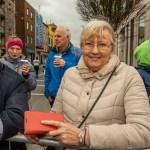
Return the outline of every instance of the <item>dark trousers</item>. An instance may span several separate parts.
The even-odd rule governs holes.
[[[51,146],[49,146],[45,149],[48,150],[56,150],[56,148]]]
[[[39,66],[34,66],[34,68],[36,72],[36,76],[38,77]]]
[[[50,97],[54,100],[51,102],[49,102],[51,107],[51,109],[54,103],[55,97]]]
[[[27,150],[26,145],[26,143],[12,142],[11,143],[11,150]],[[9,150],[9,142],[7,141],[0,141],[0,150]]]

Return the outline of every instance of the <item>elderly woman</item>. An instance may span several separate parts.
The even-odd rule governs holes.
[[[16,36],[10,36],[7,42],[6,43],[7,54],[4,58],[0,59],[1,62],[20,74],[25,80],[26,87],[28,91],[28,100],[31,96],[31,94],[30,92],[36,88],[36,73],[33,66],[32,65],[29,61],[27,63],[23,64],[22,59],[26,59],[25,58],[22,54],[23,48],[23,44],[21,39],[20,39]]]
[[[86,146],[92,149],[138,149],[148,147],[150,147],[150,107],[149,102],[143,82],[137,71],[132,67],[120,62],[119,58],[114,54],[115,36],[113,29],[107,22],[95,20],[88,23],[81,34],[80,43],[83,55],[81,58],[77,67],[72,67],[66,71],[61,83],[52,111],[63,113],[65,118],[65,123],[61,123],[56,121],[44,120],[40,123],[47,125],[53,125],[58,127],[58,130],[51,131],[46,134],[64,144],[79,146]],[[91,112],[82,125],[81,124],[82,121],[86,116],[110,76],[112,76],[102,95]],[[33,142],[38,142],[38,137],[34,135],[29,137]],[[78,126],[82,126],[79,129]]]

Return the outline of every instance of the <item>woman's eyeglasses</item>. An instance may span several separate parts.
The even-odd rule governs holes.
[[[113,43],[102,43],[94,44],[89,42],[85,42],[87,43],[84,43],[84,47],[88,50],[91,50],[95,47],[93,46],[97,46],[97,49],[100,50],[104,50],[113,45],[111,44]]]

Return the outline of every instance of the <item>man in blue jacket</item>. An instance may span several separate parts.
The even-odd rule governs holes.
[[[51,49],[46,62],[45,73],[45,95],[50,103],[51,107],[53,106],[53,103],[57,93],[60,83],[65,71],[69,68],[77,65],[81,55],[81,50],[73,45],[70,41],[71,35],[70,29],[68,27],[64,26],[58,26],[55,32],[55,47],[54,47]]]
[[[9,146],[8,141],[4,141],[8,138],[15,135],[19,132],[23,132],[24,124],[24,112],[29,109],[28,106],[28,102],[27,100],[28,96],[28,92],[25,86],[25,81],[21,75],[14,71],[10,68],[0,62],[0,149],[3,150],[8,150],[9,148]],[[23,143],[19,143],[13,142],[11,148],[11,150],[26,150],[25,144]]]

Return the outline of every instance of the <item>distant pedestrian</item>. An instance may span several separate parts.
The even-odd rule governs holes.
[[[36,72],[36,78],[38,78],[39,67],[40,65],[40,61],[37,55],[35,59],[33,62],[34,68]]]
[[[26,60],[28,60],[31,64],[31,57],[29,56],[27,56]]]
[[[2,58],[6,52],[5,48],[0,48],[0,58]]]
[[[139,73],[141,76],[144,82],[147,93],[150,99],[150,40],[148,40],[142,43],[135,49],[134,54],[135,57],[137,61],[138,66],[136,68]]]
[[[25,56],[22,54],[23,48],[23,44],[21,39],[16,36],[10,36],[7,42],[6,43],[6,49],[7,53],[4,58],[0,59],[1,62],[17,72],[24,78],[26,85],[26,87],[28,91],[28,99],[30,99],[31,95],[31,91],[35,89],[36,87],[36,73],[33,66],[29,61],[25,60]]]
[[[54,35],[55,39],[55,44],[57,45],[51,49],[46,62],[45,73],[45,95],[50,103],[51,107],[53,106],[53,103],[57,93],[60,83],[65,71],[69,68],[77,65],[81,55],[81,50],[73,45],[70,41],[71,35],[70,29],[68,27],[64,26],[58,26],[56,30]]]

